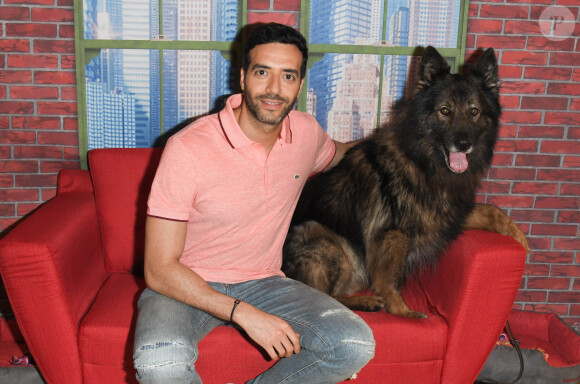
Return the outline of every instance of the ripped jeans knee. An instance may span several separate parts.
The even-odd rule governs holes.
[[[157,384],[165,383],[178,384],[197,384],[202,382],[199,376],[195,373],[194,364],[197,358],[197,352],[190,343],[185,343],[178,341],[167,341],[141,345],[135,347],[134,354],[134,365],[137,372],[137,379],[142,384],[154,383]]]

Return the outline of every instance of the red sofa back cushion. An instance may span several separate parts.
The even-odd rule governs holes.
[[[88,160],[94,189],[98,218],[102,236],[106,267],[109,272],[129,272],[142,274],[144,247],[144,227],[146,215],[146,206],[151,184],[161,156],[162,148],[133,148],[129,149],[97,149],[89,151]]]

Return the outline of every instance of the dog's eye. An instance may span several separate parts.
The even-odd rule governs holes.
[[[474,107],[470,109],[470,112],[472,116],[475,116],[479,114],[479,112],[478,108]]]
[[[451,112],[451,110],[447,107],[443,107],[440,109],[440,113],[445,116],[448,116]]]

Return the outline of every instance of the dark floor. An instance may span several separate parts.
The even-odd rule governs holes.
[[[5,384],[44,384],[45,382],[41,377],[38,370],[34,367],[30,366],[17,366],[13,367],[0,367],[0,383]]]

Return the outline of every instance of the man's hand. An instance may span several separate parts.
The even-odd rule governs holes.
[[[287,322],[276,316],[269,314],[254,307],[246,303],[242,302],[237,307],[233,317],[233,320],[244,329],[250,338],[263,348],[273,360],[284,357],[289,357],[293,354],[299,353],[300,349],[299,336]]]

